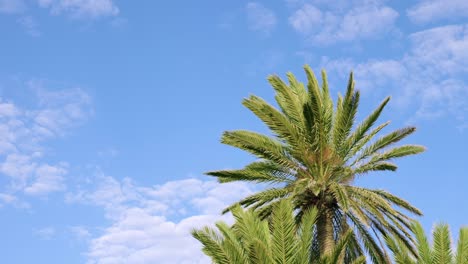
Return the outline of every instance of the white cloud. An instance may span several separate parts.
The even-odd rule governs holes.
[[[5,205],[9,205],[13,206],[17,208],[21,208],[25,209],[30,208],[30,205],[27,203],[23,201],[20,201],[16,196],[9,194],[4,193],[0,193],[0,208],[4,206]]]
[[[55,228],[51,227],[44,227],[46,228],[42,228],[35,231],[35,234],[39,236],[41,239],[45,240],[49,240],[53,238],[56,234],[56,232]]]
[[[343,76],[353,68],[358,88],[373,89],[384,86],[393,87],[392,94],[396,96],[396,101],[400,106],[416,108],[413,118],[420,119],[431,119],[451,115],[458,121],[461,127],[466,127],[468,122],[466,115],[468,111],[468,82],[464,76],[468,73],[468,56],[465,52],[468,48],[468,25],[455,25],[435,28],[415,33],[409,36],[411,43],[411,49],[399,59],[391,60],[371,60],[364,62],[356,63],[349,59],[335,60],[323,59],[322,66],[330,71],[334,71]]]
[[[35,181],[31,185],[27,186],[24,190],[25,193],[31,195],[41,195],[46,194],[52,192],[60,191],[65,189],[64,177],[67,173],[66,166],[62,164],[55,166],[51,166],[47,164],[43,164],[36,169],[35,174]]]
[[[247,17],[249,28],[254,31],[258,31],[268,33],[272,31],[276,25],[277,21],[276,17],[273,11],[267,8],[261,4],[256,2],[249,2],[246,7],[247,11]]]
[[[23,0],[0,0],[0,13],[4,13],[11,14],[18,13],[22,12],[25,8],[25,4]]]
[[[431,119],[443,117],[448,115],[452,115],[461,123],[457,126],[461,129],[465,129],[468,124],[466,113],[468,113],[468,85],[457,80],[451,79],[447,79],[437,83],[429,84],[424,88],[425,90],[422,94],[421,105],[415,114],[414,118]]]
[[[37,163],[33,161],[32,156],[21,154],[13,153],[8,155],[7,155],[3,162],[1,163],[0,168],[0,172],[6,176],[11,178],[10,184],[13,189],[23,189],[27,183],[28,179],[32,177],[37,167]]]
[[[89,230],[86,227],[82,226],[73,226],[68,229],[73,233],[73,234],[76,238],[76,239],[80,241],[84,241],[88,240],[91,236],[91,234]]]
[[[427,70],[424,71],[431,75],[439,73],[450,75],[468,72],[468,53],[466,52],[468,49],[468,24],[463,25],[454,25],[439,27],[415,33],[410,35],[410,39],[413,45],[412,56],[416,58],[420,64],[427,64]]]
[[[62,15],[62,14],[74,19],[95,19],[103,17],[117,17],[119,13],[119,9],[112,0],[37,0],[33,1],[15,0],[0,0],[0,14],[12,14],[16,15],[16,22],[24,29],[27,34],[34,37],[38,37],[42,34],[39,28],[39,23],[30,15],[28,15],[29,2],[35,2],[40,7],[50,10],[50,13],[54,15]],[[125,19],[118,19],[111,22],[112,25],[121,24],[125,22]]]
[[[16,207],[14,208],[28,209],[31,207],[29,203],[26,202],[19,199],[14,195],[6,193],[0,193],[0,208],[6,205]]]
[[[52,163],[44,161],[44,142],[49,139],[67,134],[68,130],[85,121],[91,113],[91,104],[88,95],[78,88],[74,88],[66,90],[48,91],[38,84],[33,82],[28,85],[37,97],[37,105],[29,108],[23,108],[12,102],[6,101],[0,98],[0,177],[5,178],[8,185],[2,186],[5,197],[14,197],[15,201],[19,201],[19,196],[26,194],[31,196],[44,195],[53,192],[65,190],[65,178],[68,173],[67,164],[63,162]],[[3,199],[3,204],[8,204],[8,200]],[[21,205],[21,202],[15,202],[16,205]]]
[[[51,91],[44,88],[44,83],[40,81],[31,81],[27,84],[36,92],[40,108],[35,110],[31,111],[31,115],[34,119],[34,125],[32,129],[38,134],[44,137],[57,136],[62,136],[71,128],[84,122],[93,114],[91,106],[91,97],[79,88],[74,88],[55,91]]]
[[[42,34],[41,33],[38,28],[38,24],[33,17],[29,16],[24,16],[19,18],[18,17],[17,21],[24,29],[28,34],[34,37],[38,37]]]
[[[422,24],[440,20],[447,19],[459,18],[468,17],[468,1],[464,0],[425,0],[410,8],[407,12],[408,17],[414,22]]]
[[[110,16],[115,16],[119,14],[119,10],[112,0],[38,0],[39,5],[44,8],[49,8],[52,14],[56,14],[56,15],[65,13],[69,15],[74,18],[96,18]]]
[[[343,41],[350,41],[365,38],[376,38],[395,29],[394,24],[399,15],[397,11],[376,1],[364,1],[359,3],[348,9],[328,8],[320,8],[315,5],[307,3],[295,11],[289,18],[289,23],[296,31],[304,36],[309,42],[320,44],[328,44]]]
[[[210,263],[206,257],[202,254],[200,247],[194,239],[192,239],[189,233],[194,226],[214,223],[215,217],[193,217],[185,219],[178,223],[171,222],[160,216],[155,216],[150,214],[144,210],[136,208],[132,208],[127,210],[122,219],[105,230],[106,233],[99,237],[92,240],[90,246],[90,250],[87,254],[89,258],[89,263],[127,263],[131,264],[144,263],[172,263]]]
[[[3,102],[0,101],[0,117],[12,117],[17,115],[20,114],[19,111],[16,106],[12,103],[6,102],[7,103]]]
[[[2,203],[8,203],[6,204],[14,202],[16,199],[16,197],[12,195],[1,193],[0,194],[0,201],[4,202]]]
[[[290,24],[292,25],[294,29],[300,33],[305,34],[309,34],[316,30],[320,30],[321,24],[323,19],[321,10],[314,6],[309,4],[305,4],[302,8],[298,9],[289,19]]]
[[[191,229],[208,225],[213,225],[216,221],[222,219],[232,223],[231,217],[227,215],[220,216],[221,209],[253,192],[245,183],[220,184],[213,181],[204,181],[194,178],[169,182],[151,187],[138,186],[128,178],[120,181],[110,177],[101,175],[97,178],[98,184],[94,190],[80,191],[68,195],[68,202],[79,202],[99,206],[104,208],[111,225],[105,228],[102,233],[91,238],[89,242],[88,263],[128,263],[132,264],[141,263],[210,263],[209,259],[201,252],[201,246],[190,234]]]
[[[385,85],[392,81],[397,80],[406,76],[406,69],[401,60],[372,60],[362,63],[356,63],[350,59],[330,60],[326,57],[322,58],[321,66],[331,72],[335,72],[340,76],[348,76],[351,70],[354,72],[354,78],[359,89],[369,91]]]

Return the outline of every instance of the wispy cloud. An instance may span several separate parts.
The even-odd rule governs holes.
[[[86,227],[82,226],[73,226],[69,228],[69,231],[74,235],[77,240],[82,241],[86,241],[91,237],[91,233]]]
[[[448,1],[444,0],[425,0],[407,10],[407,15],[413,22],[422,24],[441,20],[446,19],[450,19],[468,17],[468,1],[462,0],[452,0]]]
[[[296,11],[289,19],[289,22],[295,30],[302,34],[309,34],[314,31],[319,30],[322,22],[322,11],[315,6],[308,4],[306,4]]]
[[[331,8],[328,6],[305,3],[292,14],[289,18],[289,22],[293,29],[305,37],[309,41],[316,44],[328,44],[345,41],[350,41],[360,39],[378,38],[385,33],[391,32],[395,28],[394,24],[399,15],[398,12],[390,7],[384,5],[378,1],[363,1],[349,8],[341,8],[335,7]]]
[[[249,2],[246,7],[247,13],[247,17],[249,29],[255,31],[259,31],[265,33],[270,33],[275,27],[277,23],[277,19],[275,13],[261,4],[256,2]]]
[[[111,221],[111,225],[105,228],[102,233],[93,236],[89,243],[89,249],[86,254],[90,263],[210,263],[208,258],[201,252],[199,243],[190,236],[190,229],[212,224],[217,220],[223,219],[230,222],[230,216],[219,216],[221,210],[232,202],[253,192],[245,183],[220,184],[213,181],[204,181],[193,178],[169,182],[151,187],[144,187],[137,185],[128,178],[120,181],[108,176],[101,175],[96,178],[97,183],[92,191],[87,188],[68,194],[68,202],[86,203],[104,208],[107,218]]]
[[[42,228],[37,230],[36,229],[34,233],[42,239],[45,240],[49,240],[53,238],[56,234],[56,229],[53,227],[46,227]]]
[[[38,24],[34,18],[30,16],[23,16],[19,18],[18,17],[17,21],[29,35],[34,37],[38,37],[42,34],[41,33],[38,27]]]
[[[12,14],[19,13],[23,12],[25,10],[26,6],[23,0],[0,0],[0,13]]]
[[[427,67],[424,72],[430,75],[439,73],[444,74],[451,75],[468,72],[468,53],[466,52],[468,49],[468,24],[463,25],[454,25],[438,27],[411,34],[410,39],[413,45],[413,48],[411,52],[415,58],[422,63],[426,63],[431,67]]]
[[[119,9],[112,0],[38,0],[39,6],[50,9],[51,13],[55,15],[66,14],[73,18],[97,18],[102,17],[115,16],[119,14]]]
[[[37,167],[35,172],[36,176],[35,180],[28,186],[24,190],[25,193],[31,195],[40,195],[63,190],[65,190],[64,177],[68,172],[66,168],[66,164],[60,164],[53,166],[46,164],[44,164],[38,167]]]
[[[15,195],[3,193],[0,193],[0,208],[6,205],[13,206],[17,208],[21,208],[25,209],[30,208],[30,206],[27,202],[19,200]]]
[[[458,122],[460,127],[465,127],[468,123],[466,113],[468,113],[468,84],[465,76],[468,72],[468,56],[465,52],[468,48],[468,25],[455,25],[434,28],[409,35],[411,49],[399,59],[370,60],[363,62],[356,62],[350,59],[322,60],[322,66],[326,69],[337,72],[343,76],[352,69],[355,73],[357,85],[361,88],[368,89],[386,86],[394,88],[391,93],[395,95],[398,105],[406,107],[417,107],[412,119],[432,119],[448,115],[454,117]]]
[[[16,0],[0,0],[0,14],[10,14],[15,16],[16,21],[24,30],[28,34],[34,37],[38,37],[42,35],[42,33],[39,29],[39,22],[32,16],[30,11],[31,7],[39,6],[41,8],[48,9],[52,15],[64,15],[72,19],[87,20],[93,20],[105,17],[112,17],[111,25],[116,26],[120,26],[126,23],[126,19],[121,18],[118,16],[120,11],[116,4],[111,0],[36,0],[32,1]]]
[[[34,80],[28,82],[29,87],[34,90],[38,98],[39,108],[31,111],[32,115],[34,118],[34,128],[37,133],[45,137],[50,136],[63,136],[68,129],[81,124],[87,120],[93,113],[91,105],[91,97],[80,88],[74,88],[57,90],[53,91],[45,88],[47,84],[42,81]]]
[[[65,190],[65,178],[68,173],[68,163],[60,161],[55,163],[49,161],[45,161],[46,151],[43,144],[49,139],[66,135],[69,129],[84,122],[91,114],[91,103],[88,95],[78,88],[50,91],[44,88],[44,83],[28,82],[29,89],[35,92],[37,100],[36,107],[25,108],[0,97],[0,177],[4,177],[8,183],[2,191],[4,199],[0,199],[0,203],[6,204],[21,205],[18,201],[18,195],[26,194],[30,196],[46,195],[52,192]]]

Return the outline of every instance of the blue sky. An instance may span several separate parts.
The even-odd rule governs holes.
[[[247,129],[266,132],[265,127],[240,104],[242,98],[254,93],[272,102],[274,95],[265,78],[270,74],[282,75],[291,70],[304,81],[302,66],[307,63],[316,71],[327,69],[333,94],[343,91],[350,70],[355,72],[357,86],[362,92],[360,118],[371,111],[386,95],[393,97],[380,121],[392,120],[389,130],[408,125],[416,125],[419,131],[404,142],[426,145],[427,153],[398,161],[399,170],[395,173],[369,175],[357,180],[360,185],[386,189],[410,201],[426,214],[421,220],[428,232],[437,221],[449,222],[455,234],[459,227],[468,224],[467,194],[468,184],[466,148],[468,141],[468,2],[463,0],[382,1],[377,0],[329,1],[314,0],[256,1],[138,1],[96,0],[0,0],[0,201],[1,263],[209,263],[188,233],[192,227],[209,224],[220,218],[219,213],[224,206],[254,191],[257,187],[241,183],[220,185],[202,173],[209,170],[241,167],[253,158],[238,150],[219,144],[219,137],[224,130]]]

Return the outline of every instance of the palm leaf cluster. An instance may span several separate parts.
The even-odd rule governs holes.
[[[292,73],[287,74],[288,84],[276,75],[268,78],[276,93],[275,97],[278,108],[270,104],[261,98],[253,95],[243,100],[243,105],[253,112],[273,132],[273,137],[246,130],[227,131],[222,136],[222,143],[244,150],[254,155],[258,159],[241,169],[213,171],[206,174],[219,178],[219,182],[248,181],[260,183],[272,183],[269,188],[240,200],[239,204],[257,211],[261,218],[270,217],[273,209],[283,199],[291,197],[298,221],[311,206],[318,209],[317,227],[312,234],[314,243],[312,247],[323,255],[330,254],[342,235],[351,230],[349,246],[346,251],[346,259],[350,260],[366,254],[375,263],[389,263],[389,258],[383,245],[385,236],[397,236],[409,250],[415,254],[411,232],[411,220],[402,209],[417,215],[422,215],[419,210],[404,200],[385,191],[359,187],[352,185],[356,177],[372,172],[394,171],[398,168],[392,161],[397,158],[424,152],[423,146],[413,145],[393,146],[398,142],[414,132],[415,127],[408,127],[396,130],[378,138],[375,137],[390,123],[375,124],[390,98],[384,99],[376,109],[357,125],[355,123],[360,97],[351,73],[345,95],[339,95],[335,104],[330,95],[326,74],[322,70],[322,83],[319,83],[310,67],[306,66],[307,85],[300,83]],[[236,206],[230,206],[225,212],[232,210]]]
[[[413,222],[412,229],[416,237],[418,257],[414,258],[398,238],[387,237],[387,243],[393,254],[394,261],[398,264],[468,264],[468,228],[466,227],[460,229],[458,241],[456,249],[452,247],[450,231],[447,224],[437,224],[432,232],[433,238],[432,246],[430,245],[429,240],[426,236],[422,227],[418,222]]]
[[[213,263],[220,264],[250,264],[304,264],[311,263],[318,264],[343,263],[346,245],[350,242],[351,232],[345,233],[331,253],[317,258],[312,258],[312,234],[311,230],[315,227],[318,211],[314,208],[305,212],[299,224],[295,222],[291,201],[284,200],[274,206],[271,217],[269,221],[260,219],[253,210],[243,210],[239,207],[233,208],[232,212],[235,218],[235,222],[232,227],[223,222],[216,222],[217,230],[207,227],[192,231],[192,235],[202,243],[204,253],[211,258]],[[354,260],[352,264],[366,263],[363,256]]]

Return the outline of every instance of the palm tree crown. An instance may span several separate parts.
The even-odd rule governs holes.
[[[328,264],[333,263],[342,264],[346,246],[350,241],[351,231],[343,235],[330,255],[326,255],[312,259],[312,234],[309,230],[315,226],[318,212],[315,208],[307,211],[297,225],[294,220],[292,202],[283,200],[273,208],[272,216],[269,222],[265,220],[261,220],[253,210],[243,210],[239,207],[235,207],[232,211],[236,221],[232,227],[223,222],[216,222],[217,231],[208,227],[192,231],[192,235],[202,243],[204,253],[212,259],[213,263],[220,264],[228,263],[237,264],[274,264]],[[365,263],[365,258],[361,256],[354,260],[351,264]]]
[[[383,190],[376,190],[353,186],[353,182],[356,177],[373,171],[395,171],[398,167],[390,160],[424,151],[424,147],[415,145],[391,146],[416,131],[414,127],[408,127],[394,131],[377,139],[373,139],[389,122],[373,127],[390,98],[386,98],[372,113],[355,127],[355,121],[360,95],[354,88],[353,73],[350,76],[345,96],[339,95],[335,107],[329,92],[326,74],[323,70],[321,87],[310,67],[305,66],[305,71],[308,81],[305,88],[291,73],[287,74],[289,84],[284,83],[278,76],[270,76],[268,80],[276,92],[276,100],[279,110],[259,97],[253,95],[243,100],[243,104],[268,126],[274,135],[273,137],[246,130],[226,131],[222,137],[222,143],[242,149],[256,156],[257,160],[240,169],[207,172],[208,175],[217,177],[220,182],[247,181],[273,183],[272,187],[247,197],[238,202],[243,206],[252,208],[257,211],[261,217],[269,217],[273,207],[282,199],[291,197],[299,220],[305,211],[312,207],[318,209],[317,228],[313,233],[314,248],[318,249],[321,254],[329,254],[342,234],[352,229],[351,244],[346,253],[346,258],[353,259],[367,253],[374,263],[384,263],[389,261],[379,237],[390,235],[398,236],[415,255],[410,228],[411,219],[397,208],[402,208],[420,216],[420,211],[405,201]],[[225,212],[234,208],[229,206]]]

